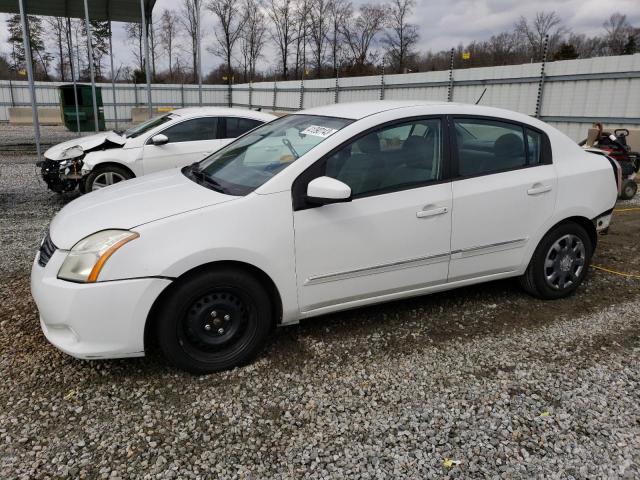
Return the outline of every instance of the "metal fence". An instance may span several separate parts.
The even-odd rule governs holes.
[[[388,75],[309,80],[283,81],[233,85],[231,89],[223,85],[205,85],[202,89],[202,105],[243,107],[290,111],[339,102],[387,99],[450,101],[474,104],[482,95],[481,104],[499,107],[534,115],[554,125],[576,140],[584,137],[589,124],[599,120],[609,127],[640,127],[640,54],[597,58],[506,66]],[[147,105],[146,85],[116,84],[114,100],[111,84],[99,84],[101,88],[107,122],[113,122],[116,113],[120,121],[127,122],[131,120],[131,107]],[[175,108],[199,105],[198,85],[153,84],[151,90],[153,106]],[[8,121],[8,106],[30,106],[27,82],[0,81],[0,121]],[[55,106],[59,104],[57,87],[60,83],[36,82],[36,97],[39,106]]]

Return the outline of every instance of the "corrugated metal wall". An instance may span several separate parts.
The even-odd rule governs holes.
[[[434,100],[446,101],[451,87],[452,101],[473,104],[485,92],[480,103],[535,115],[539,93],[541,63],[532,64],[453,70],[453,83],[449,81],[449,71],[445,71],[314,80],[268,82],[233,85],[231,95],[234,106],[282,110],[294,110],[339,102],[365,101],[381,99]],[[589,125],[595,121],[603,121],[609,126],[640,127],[640,54],[554,62],[547,63],[540,113],[542,119],[556,126],[576,140],[583,138]],[[147,101],[146,85],[117,84],[115,101],[109,84],[100,84],[108,122],[115,118],[115,107],[119,120],[130,121],[132,106],[144,106]],[[194,85],[152,85],[152,99],[155,106],[166,107],[198,106],[198,88]],[[29,106],[29,96],[26,82],[14,82],[0,81],[0,121],[8,121],[8,106]],[[227,106],[229,101],[229,92],[227,86],[203,86],[203,105]],[[57,83],[36,82],[37,102],[43,106],[58,106]]]

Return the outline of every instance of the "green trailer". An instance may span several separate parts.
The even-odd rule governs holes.
[[[68,84],[59,86],[60,101],[64,124],[71,131],[77,131],[79,122],[80,131],[84,132],[95,131],[95,124],[92,97],[92,90],[91,85],[81,84],[76,84],[77,100],[78,104],[77,113],[75,103],[76,95],[74,95],[74,84]],[[101,91],[101,87],[96,86],[96,99],[98,110],[98,131],[106,131],[105,124],[104,111]]]

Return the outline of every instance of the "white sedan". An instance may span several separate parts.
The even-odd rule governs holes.
[[[617,195],[615,167],[604,157],[586,152],[558,130],[525,115],[495,108],[447,103],[403,102],[370,102],[319,107],[280,118],[240,138],[198,164],[153,175],[92,193],[68,204],[54,219],[32,267],[32,292],[40,313],[42,330],[51,343],[68,354],[84,359],[141,356],[152,341],[176,367],[203,374],[244,364],[259,354],[272,328],[327,313],[509,277],[518,277],[527,293],[552,300],[572,294],[585,278],[600,230],[607,228]]]
[[[171,168],[181,167],[203,159],[235,138],[258,126],[275,119],[275,115],[251,110],[210,107],[176,109],[165,115],[153,118],[123,132],[106,132],[70,140],[54,146],[44,153],[45,160],[39,164],[44,179],[50,189],[59,192],[72,191],[78,186],[82,192],[94,190],[132,178]]]

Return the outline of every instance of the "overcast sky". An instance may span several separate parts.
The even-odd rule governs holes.
[[[511,29],[521,15],[531,19],[537,11],[556,11],[570,29],[577,33],[583,33],[590,36],[603,33],[602,24],[608,15],[616,11],[626,14],[632,25],[640,28],[640,0],[554,0],[537,0],[533,1],[511,0],[417,0],[412,22],[419,25],[420,39],[418,47],[420,51],[448,49],[461,43],[465,44],[473,40],[481,40],[486,39],[495,33]],[[214,22],[210,13],[206,12],[203,17],[203,69],[205,73],[220,63],[218,59],[206,51],[206,47],[214,42],[213,31]],[[126,40],[122,24],[114,24],[114,52],[116,52],[116,66],[133,62],[130,44]],[[165,8],[177,8],[180,2],[176,0],[158,0],[153,14],[158,17]],[[271,46],[266,52],[261,68],[274,64],[275,51]],[[9,53],[6,28],[0,28],[0,50]],[[355,6],[363,2],[355,0]]]

